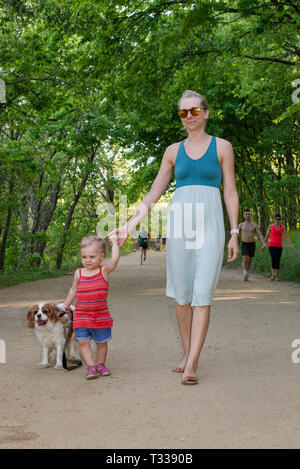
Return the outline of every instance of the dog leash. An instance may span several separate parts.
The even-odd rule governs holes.
[[[74,365],[68,366],[67,359],[65,351],[70,342],[72,336],[74,332],[72,327],[73,319],[73,312],[70,308],[70,313],[71,323],[65,342],[62,361],[63,363],[63,368],[67,370],[67,371],[71,371],[77,368],[82,366],[82,361],[78,360]],[[57,316],[60,317],[60,318],[66,314],[68,314],[69,313],[62,312]]]

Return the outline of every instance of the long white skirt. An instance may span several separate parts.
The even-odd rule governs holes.
[[[167,280],[166,295],[174,298],[179,305],[191,304],[191,306],[203,306],[210,305],[219,279],[223,260],[225,236],[223,213],[219,188],[199,185],[190,185],[177,188],[169,208],[167,235]]]

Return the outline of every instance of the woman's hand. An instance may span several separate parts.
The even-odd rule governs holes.
[[[237,234],[232,234],[228,244],[228,253],[227,262],[232,262],[237,259],[239,253],[238,236]]]

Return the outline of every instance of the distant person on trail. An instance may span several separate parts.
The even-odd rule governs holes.
[[[251,211],[247,208],[244,212],[244,222],[240,223],[238,228],[242,233],[242,243],[241,241],[242,258],[243,280],[246,281],[249,279],[249,273],[252,260],[255,254],[255,247],[256,249],[255,240],[255,233],[263,243],[262,249],[265,249],[267,247],[263,236],[256,223],[251,221]]]
[[[144,226],[141,227],[141,232],[139,232],[138,237],[138,244],[140,248],[140,264],[142,265],[146,260],[147,251],[148,247],[148,243],[149,235],[145,230]]]
[[[269,225],[265,238],[265,243],[269,242],[269,251],[271,258],[271,268],[272,274],[270,278],[271,281],[279,281],[279,278],[277,276],[280,266],[280,261],[283,249],[283,243],[282,236],[283,234],[291,249],[293,249],[293,246],[287,234],[285,226],[281,224],[281,217],[280,213],[276,213],[274,217],[274,224]]]
[[[137,210],[125,225],[112,231],[108,236],[113,237],[118,235],[120,246],[124,243],[129,235],[147,214],[165,191],[175,170],[176,188],[169,210],[167,244],[167,284],[166,295],[175,299],[177,320],[183,348],[183,356],[179,363],[172,367],[173,372],[182,373],[181,384],[198,384],[198,378],[196,374],[200,355],[207,333],[210,315],[210,308],[221,270],[224,252],[225,233],[222,206],[219,187],[223,178],[224,198],[231,228],[231,235],[228,245],[228,262],[234,261],[238,256],[238,216],[239,204],[234,175],[234,159],[232,145],[226,140],[207,134],[206,127],[210,112],[207,100],[195,91],[186,90],[178,103],[178,114],[187,133],[187,138],[171,145],[165,151],[159,171],[148,194],[144,198]]]
[[[81,258],[83,267],[75,271],[73,283],[69,291],[65,301],[63,310],[68,312],[72,302],[76,297],[73,325],[83,359],[87,367],[86,379],[90,380],[102,376],[106,376],[111,374],[110,370],[105,366],[108,347],[108,341],[111,340],[111,328],[114,323],[107,306],[108,282],[109,274],[116,268],[119,260],[119,249],[118,242],[116,237],[110,241],[112,245],[112,252],[111,257],[102,267],[102,262],[105,257],[105,242],[97,236],[88,236],[83,238],[80,244]],[[90,342],[92,338],[97,345],[96,358],[96,365],[94,361],[94,353]]]

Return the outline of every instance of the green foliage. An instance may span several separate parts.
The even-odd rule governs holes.
[[[119,196],[126,193],[130,204],[140,201],[150,188],[159,168],[165,147],[184,138],[177,112],[177,101],[185,89],[194,89],[207,97],[212,110],[207,132],[232,141],[235,153],[237,186],[242,207],[250,207],[262,229],[266,227],[274,211],[279,209],[289,230],[299,228],[299,104],[300,94],[296,87],[299,79],[299,8],[295,2],[258,0],[209,1],[177,0],[73,0],[50,0],[23,1],[5,0],[0,7],[1,77],[6,85],[6,103],[0,103],[0,269],[4,273],[18,271],[29,279],[31,269],[50,271],[78,262],[77,247],[82,237],[95,232],[98,220],[97,206],[105,201],[115,205],[117,217]],[[171,183],[165,197],[170,197],[175,187]]]

